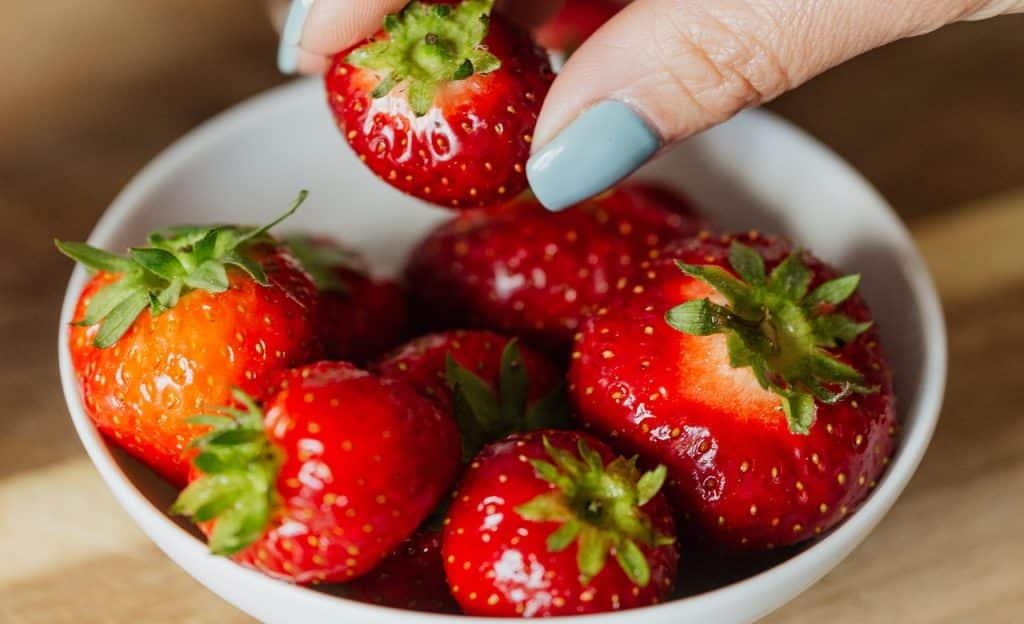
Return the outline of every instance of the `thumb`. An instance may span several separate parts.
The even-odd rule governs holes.
[[[954,21],[1024,10],[1024,0],[922,0],[898,2],[883,0],[845,0],[839,3],[814,0],[637,0],[611,20],[574,53],[552,86],[535,131],[534,153],[526,170],[534,193],[549,209],[559,210],[603,191],[630,174],[662,148],[730,118],[740,110],[766,102],[835,65],[861,53],[897,39],[926,33]]]

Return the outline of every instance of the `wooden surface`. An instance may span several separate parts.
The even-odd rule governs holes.
[[[122,512],[90,466],[70,426],[57,383],[55,339],[59,303],[70,265],[52,250],[51,237],[82,238],[122,185],[159,150],[202,120],[244,98],[280,82],[273,68],[274,38],[255,2],[55,0],[0,4],[0,66],[4,71],[0,110],[0,405],[0,623],[121,622],[225,624],[250,620],[199,586],[157,551]],[[824,76],[772,106],[819,136],[861,169],[908,220],[935,273],[951,327],[950,384],[942,420],[929,454],[904,496],[870,539],[821,583],[773,617],[770,622],[1019,622],[1024,620],[1024,541],[1019,530],[1024,504],[1024,276],[1024,55],[1020,51],[1024,16],[965,26],[875,52]]]

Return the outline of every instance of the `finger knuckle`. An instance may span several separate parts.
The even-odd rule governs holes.
[[[771,99],[786,89],[790,82],[785,65],[779,58],[772,41],[766,39],[752,23],[763,23],[763,18],[749,13],[753,10],[746,5],[734,6],[732,11],[708,8],[695,8],[688,4],[687,9],[671,11],[655,21],[655,33],[651,40],[662,72],[683,95],[690,99],[717,122],[744,108]]]

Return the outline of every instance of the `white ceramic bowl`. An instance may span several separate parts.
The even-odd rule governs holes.
[[[941,311],[930,277],[906,230],[882,198],[861,177],[826,148],[792,126],[767,113],[754,111],[693,139],[639,174],[680,186],[724,225],[737,229],[757,228],[787,234],[845,270],[863,272],[863,292],[876,314],[895,370],[904,437],[887,473],[865,504],[836,530],[782,562],[742,580],[666,604],[619,613],[568,619],[602,624],[735,623],[752,621],[788,602],[838,564],[879,522],[908,482],[922,458],[938,418],[946,374],[946,341]],[[285,227],[332,233],[365,251],[378,271],[396,272],[414,241],[447,214],[403,196],[377,180],[354,158],[333,125],[318,82],[304,81],[262,95],[201,126],[153,161],[120,195],[97,225],[88,241],[104,248],[121,249],[144,240],[145,233],[160,226],[185,222],[264,222],[281,212],[302,187],[312,191],[309,201]],[[82,408],[66,345],[66,325],[87,275],[77,268],[71,278],[62,312],[59,347],[61,378],[70,413],[88,454],[123,507],[162,550],[191,575],[232,604],[265,622],[429,623],[452,618],[377,607],[278,582],[209,554],[194,532],[165,514],[175,492],[145,469],[108,444],[93,427]],[[463,622],[485,622],[477,618],[453,618]]]

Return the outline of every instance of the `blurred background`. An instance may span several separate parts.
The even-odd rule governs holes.
[[[52,248],[53,237],[82,240],[121,187],[160,150],[202,121],[244,99],[283,82],[273,66],[277,40],[259,3],[252,0],[111,2],[107,0],[0,2],[0,406],[0,554],[0,622],[250,622],[188,577],[154,548],[119,508],[92,469],[70,426],[58,385],[55,344],[59,306],[71,264]],[[769,621],[776,622],[1020,622],[1024,611],[1024,543],[1018,531],[1024,502],[1024,251],[1024,15],[965,25],[881,49],[834,70],[769,106],[824,141],[863,173],[907,221],[934,271],[946,308],[951,340],[951,376],[944,413],[931,449],[914,481],[879,529],[835,572]]]

